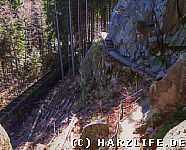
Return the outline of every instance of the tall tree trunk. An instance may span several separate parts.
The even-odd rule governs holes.
[[[100,23],[101,21],[101,31],[103,31],[103,16],[101,11],[100,13],[101,19]]]
[[[91,14],[92,14],[91,21],[91,44],[93,42],[94,36],[94,18],[95,20],[94,15],[94,11],[92,9]]]
[[[98,9],[99,11],[98,7],[99,7],[97,3],[97,8],[96,21],[97,22],[96,25],[97,29],[96,27],[97,32],[100,32],[98,31],[99,27],[99,13]]]
[[[75,74],[74,60],[74,51],[73,38],[72,24],[72,20],[71,9],[71,0],[69,0],[69,14],[70,28],[70,39],[71,51],[72,65],[72,70],[74,76]]]
[[[56,5],[56,0],[55,1],[55,13],[56,27],[57,34],[58,40],[58,48],[60,56],[60,60],[61,70],[61,75],[63,83],[64,81],[64,76],[63,63],[62,54],[61,47],[60,42],[61,44],[60,39],[60,35],[59,30],[58,19]]]
[[[79,42],[78,40],[79,44],[79,55],[81,58],[82,51],[82,47],[81,36],[81,32],[80,19],[80,0],[78,0],[78,36],[79,40],[78,38]]]
[[[68,34],[68,64],[69,74],[70,72],[71,66],[70,53],[70,47],[69,43],[71,42],[69,42],[70,40],[69,36],[70,37]]]
[[[18,64],[18,60],[16,52],[14,50],[14,56],[16,69],[17,75],[19,75],[19,69]]]
[[[89,17],[88,22],[88,46],[89,48],[89,44],[91,40],[90,38],[91,30],[91,22],[90,24],[91,20],[91,10],[89,14],[88,12],[88,19]]]
[[[86,0],[86,27],[85,25],[86,29],[86,39],[85,37],[86,41],[85,39],[86,45],[86,52],[88,49],[87,41],[88,35],[88,0]]]
[[[5,65],[4,61],[1,61],[2,72],[3,76],[3,80],[6,81],[6,76],[5,69]]]

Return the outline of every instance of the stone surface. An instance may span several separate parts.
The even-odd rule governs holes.
[[[186,1],[182,0],[176,1],[178,0],[134,0],[130,1],[120,0],[115,7],[110,20],[109,29],[109,34],[113,41],[117,51],[123,55],[130,58],[132,60],[136,61],[139,65],[143,66],[150,67],[153,72],[157,73],[163,69],[166,69],[175,63],[175,58],[172,54],[164,55],[164,58],[160,57],[160,53],[157,57],[152,57],[162,50],[161,45],[163,43],[166,50],[170,49],[166,46],[186,46],[186,36],[185,31],[186,27],[185,23],[186,9]],[[166,59],[166,63],[164,63],[164,59]],[[186,50],[185,48],[181,50]]]
[[[166,76],[166,73],[164,71],[160,71],[156,78],[156,80],[160,80],[161,79],[165,76]]]
[[[170,46],[186,46],[186,28],[182,28],[180,29],[176,32],[172,38],[171,43],[170,41]]]
[[[166,0],[165,3],[165,10],[163,14],[162,25],[161,23],[160,30],[161,28],[162,32],[167,33],[171,35],[174,35],[181,27],[183,23],[185,23],[183,18],[186,14],[186,1],[184,0],[178,0],[180,1],[174,0]]]
[[[13,150],[12,147],[11,142],[10,144],[10,139],[4,128],[0,125],[0,150]]]
[[[150,135],[154,130],[152,127],[148,127],[145,132],[145,134],[146,134]]]
[[[178,141],[180,139],[184,139],[182,140],[186,141],[186,120],[184,121],[175,127],[170,130],[163,139],[164,143],[170,146],[170,139],[174,139]],[[157,148],[157,150],[167,149],[176,150],[180,149],[182,148],[177,145],[177,147],[171,147]]]
[[[97,121],[91,123],[84,127],[81,138],[82,139],[85,141],[87,140],[85,139],[88,138],[91,140],[91,147],[88,149],[98,149],[97,144],[97,140],[100,139],[105,139],[105,142],[108,138],[109,134],[109,127],[105,121],[101,120],[97,120]],[[84,145],[85,146],[88,144],[85,142]],[[85,149],[85,147],[84,147],[80,149]]]
[[[167,70],[167,75],[162,78],[162,79],[158,81],[154,81],[150,88],[149,93],[152,111],[155,113],[157,113],[161,111],[171,111],[173,107],[180,106],[182,106],[186,104],[186,60],[185,54],[180,57],[180,59],[176,62],[177,63]]]
[[[46,146],[43,144],[39,144],[41,143],[37,144],[34,148],[34,150],[47,150]]]

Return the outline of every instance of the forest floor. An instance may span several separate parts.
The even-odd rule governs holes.
[[[13,100],[23,92],[26,90],[35,83],[37,82],[37,79],[31,81],[27,84],[18,84],[14,82],[12,83],[6,84],[5,82],[4,84],[0,86],[0,110],[1,110],[5,107]]]
[[[112,124],[113,122],[117,123],[117,117],[114,113],[117,111],[117,107],[119,103],[118,99],[114,99],[109,102],[107,101],[103,101],[102,105],[99,105],[101,99],[95,99],[92,96],[92,100],[89,100],[85,107],[81,104],[80,106],[80,86],[79,75],[75,76],[67,75],[63,84],[60,82],[51,90],[45,98],[41,100],[37,103],[35,108],[34,108],[29,116],[25,117],[24,122],[20,125],[15,125],[15,128],[12,129],[10,133],[11,142],[15,150],[21,150],[27,148],[31,149],[39,144],[49,145],[47,146],[55,145],[55,144],[60,136],[60,139],[66,139],[60,144],[70,147],[70,139],[75,138],[73,137],[79,138],[82,132],[84,126],[98,119],[102,119],[102,118],[110,116],[110,121],[109,119],[110,125],[110,133],[114,133],[115,126]],[[75,121],[73,126],[69,127],[71,123],[75,117]],[[92,91],[93,96],[95,91]],[[124,126],[124,123],[121,125]]]
[[[60,83],[55,86],[48,94],[45,98],[40,100],[36,105],[29,116],[25,117],[25,119],[22,125],[16,126],[18,127],[11,130],[10,136],[12,144],[15,149],[22,149],[25,147],[31,147],[36,144],[40,143],[44,144],[49,142],[52,137],[59,133],[63,131],[63,130],[68,124],[72,116],[73,108],[75,104],[75,101],[77,101],[79,97],[80,88],[78,83],[78,77],[70,76],[70,75],[65,78],[65,83]]]
[[[68,149],[72,149],[70,143],[72,138],[80,138],[81,135],[85,126],[93,122],[104,118],[108,118],[107,123],[109,127],[109,134],[114,135],[117,124],[118,119],[118,115],[121,111],[119,107],[120,103],[124,98],[129,96],[127,104],[125,105],[129,105],[135,101],[145,93],[141,93],[141,92],[134,96],[129,97],[140,89],[144,88],[144,83],[147,84],[146,78],[142,76],[137,74],[121,64],[116,61],[109,59],[111,67],[110,68],[111,73],[109,74],[112,78],[108,82],[109,87],[100,88],[100,85],[98,83],[94,83],[91,89],[87,92],[87,96],[83,102],[82,97],[82,79],[78,73],[75,77],[69,74],[66,75],[64,83],[60,82],[47,93],[46,94],[47,96],[36,103],[34,108],[30,114],[26,116],[22,124],[15,125],[10,132],[10,136],[11,142],[15,150],[32,149],[39,144],[47,146],[53,150],[58,149],[61,147]],[[92,83],[86,82],[88,87]],[[124,84],[124,81],[128,81],[128,84]],[[88,72],[85,67],[84,71]],[[96,77],[91,77],[92,80]],[[133,80],[137,78],[139,80]],[[85,86],[86,90],[88,88]],[[97,71],[99,72],[99,68]],[[123,129],[124,131],[127,129]]]
[[[100,89],[100,85],[98,83],[94,83],[92,88],[88,92],[86,99],[82,102],[82,90],[81,86],[82,82],[82,79],[78,73],[74,76],[68,74],[66,75],[64,83],[60,82],[47,93],[46,92],[46,97],[38,101],[33,109],[29,115],[27,115],[22,123],[14,126],[9,133],[12,145],[15,150],[21,150],[32,149],[37,146],[45,145],[53,150],[58,149],[61,147],[68,149],[72,149],[70,143],[72,138],[80,138],[81,135],[85,126],[93,122],[104,118],[108,118],[107,123],[109,127],[109,134],[112,136],[115,132],[117,124],[118,118],[118,114],[121,113],[119,107],[121,100],[129,96],[129,101],[127,105],[137,100],[140,96],[142,100],[142,96],[146,93],[141,93],[141,92],[134,96],[130,97],[131,95],[147,86],[147,82],[145,77],[138,75],[134,72],[129,69],[116,61],[110,59],[111,63],[111,74],[113,71],[112,77],[108,83],[110,86]],[[120,134],[125,134],[127,124],[125,122],[121,122],[121,127],[123,131],[118,131],[122,133]],[[138,117],[139,120],[133,120],[135,125],[142,117]],[[128,84],[124,84],[124,81],[129,81]],[[134,127],[130,134],[133,134]],[[139,78],[138,80],[134,80],[135,78]],[[131,116],[127,116],[127,120]],[[85,69],[85,72],[89,71]],[[132,124],[128,124],[129,127]]]

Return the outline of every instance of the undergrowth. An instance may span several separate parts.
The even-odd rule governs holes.
[[[154,138],[156,139],[160,138],[164,138],[164,137],[170,129],[171,129],[176,126],[180,123],[184,121],[185,119],[186,121],[186,110],[177,110],[169,114],[165,114],[161,115],[161,118],[153,120],[153,123],[157,124],[155,125],[159,127],[160,127],[160,128],[156,134],[155,134]]]

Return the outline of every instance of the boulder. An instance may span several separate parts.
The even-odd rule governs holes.
[[[172,35],[174,35],[181,27],[185,22],[184,23],[184,18],[186,14],[186,1],[184,0],[178,0],[180,1],[174,0],[166,0],[165,3],[165,8],[164,8],[165,10],[163,14],[163,18],[161,24],[160,23],[160,27],[162,31],[162,32]]]
[[[47,150],[46,146],[43,144],[39,144],[41,143],[37,144],[36,145],[34,148],[34,150]]]
[[[175,65],[174,65],[167,70],[167,74],[160,80],[158,81],[154,81],[151,86],[149,92],[150,101],[152,110],[155,113],[157,113],[161,111],[165,112],[173,110],[171,109],[173,108],[183,106],[186,104],[186,57],[184,53],[178,60]]]
[[[10,144],[10,139],[4,128],[0,125],[0,150],[13,150],[12,147],[11,142]]]
[[[82,133],[81,139],[83,139],[83,141],[87,141],[86,140],[86,138],[89,138],[91,141],[91,147],[88,149],[98,149],[97,144],[97,140],[100,139],[105,139],[105,141],[108,140],[109,132],[109,127],[107,123],[107,121],[103,120],[98,120],[96,121],[91,123],[85,126]],[[84,144],[85,147],[80,148],[82,149],[86,149],[85,146],[86,148],[87,143],[85,142]]]
[[[184,139],[182,140],[186,141],[186,120],[184,121],[175,127],[170,130],[163,139],[163,140],[165,144],[163,145],[168,145],[168,147],[161,148],[157,148],[157,150],[168,149],[174,150],[183,149],[181,148],[185,149],[182,147],[182,148],[178,146],[178,143],[177,146],[173,148],[174,147],[170,147],[170,139],[175,139],[173,140],[179,141],[179,139]]]

